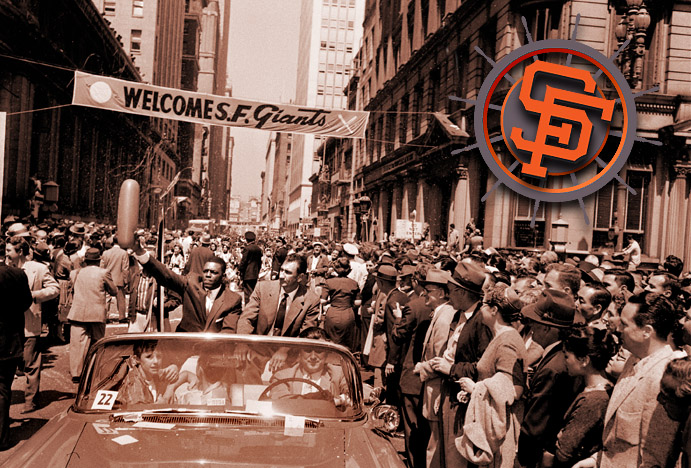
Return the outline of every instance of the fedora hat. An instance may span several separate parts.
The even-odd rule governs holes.
[[[48,245],[44,242],[38,242],[33,248],[34,258],[39,261],[46,261],[46,262],[50,261],[50,249]]]
[[[482,289],[486,276],[484,271],[478,266],[472,263],[460,262],[456,267],[452,275],[450,282],[471,292],[478,294],[482,294]]]
[[[85,262],[86,261],[100,261],[101,259],[101,252],[98,248],[92,247],[88,249],[87,250],[84,257]]]
[[[200,243],[203,245],[210,245],[211,241],[211,236],[208,234],[204,234],[200,239]]]
[[[425,279],[420,282],[423,287],[428,284],[435,284],[445,286],[447,286],[449,282],[452,282],[450,273],[446,270],[436,269],[432,269],[428,270]]]
[[[246,240],[246,241],[251,242],[255,240],[256,238],[256,234],[252,231],[249,231],[245,232],[244,236]]]
[[[403,265],[400,272],[398,276],[400,278],[411,276],[415,273],[416,269],[416,267],[412,265]]]
[[[86,227],[84,223],[79,222],[74,224],[69,228],[69,229],[71,233],[78,235],[85,235],[86,233]]]
[[[394,266],[388,265],[381,265],[377,270],[374,276],[379,279],[395,282],[398,276],[398,272]]]
[[[551,289],[545,289],[537,302],[523,307],[522,312],[523,316],[541,324],[553,327],[562,328],[566,328],[573,325],[576,311],[576,307],[573,298],[569,295],[559,290]]]
[[[79,249],[80,248],[78,243],[73,241],[70,241],[66,243],[64,248],[63,249],[64,254],[68,256],[69,256],[76,253]]]
[[[21,223],[15,223],[9,226],[6,233],[8,237],[32,237],[29,231],[25,225]]]

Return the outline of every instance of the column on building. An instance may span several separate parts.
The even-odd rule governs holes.
[[[669,208],[668,222],[666,228],[666,255],[674,255],[684,259],[684,247],[686,242],[685,235],[686,209],[687,175],[691,168],[685,166],[675,165],[672,170],[670,178],[669,201],[668,210]]]
[[[450,207],[449,219],[450,223],[454,223],[457,229],[463,229],[469,221],[471,217],[470,194],[468,176],[468,167],[459,164],[455,170],[457,178],[454,184],[454,195],[453,202]]]
[[[417,185],[415,180],[409,177],[404,180],[403,187],[403,191],[401,215],[401,219],[409,220],[413,220],[412,213],[415,209],[416,213],[415,221],[419,221],[419,215],[417,212],[417,198],[416,200],[417,192]]]
[[[417,179],[417,189],[415,207],[417,216],[417,220],[422,223],[426,223],[425,210],[425,198],[429,189],[427,182],[422,178]]]
[[[425,183],[426,193],[423,199],[424,206],[423,211],[425,215],[425,218],[429,225],[430,230],[429,234],[431,240],[441,239],[446,233],[440,224],[441,222],[441,190],[438,185],[430,180]]]
[[[393,184],[391,207],[391,216],[390,229],[389,231],[390,235],[395,235],[396,229],[396,220],[402,218],[401,213],[402,212],[401,207],[403,188],[401,183],[397,181]]]
[[[378,199],[377,220],[377,240],[384,240],[384,233],[388,231],[388,226],[384,226],[387,220],[387,216],[389,208],[389,193],[386,187],[380,187],[379,195]]]

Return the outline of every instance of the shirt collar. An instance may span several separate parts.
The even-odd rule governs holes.
[[[293,292],[288,293],[288,299],[291,303],[293,301],[296,295],[299,288],[299,286],[292,291]],[[282,286],[280,289],[280,297],[282,298],[285,293],[286,295],[286,291],[285,291]]]
[[[222,286],[223,285],[219,285],[217,288],[210,290],[207,291],[207,297],[211,299],[215,300]]]

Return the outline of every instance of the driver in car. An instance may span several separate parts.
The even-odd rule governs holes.
[[[319,399],[320,389],[325,390],[332,397],[337,408],[342,409],[350,403],[347,383],[340,366],[332,364],[326,362],[326,350],[307,345],[299,350],[299,354],[296,364],[291,367],[283,369],[273,374],[272,382],[279,382],[285,380],[285,382],[276,385],[271,391],[271,398],[275,400],[283,398],[297,398],[303,395],[307,398],[315,398]],[[310,327],[302,332],[298,337],[327,341],[327,335],[323,329],[316,327]],[[312,382],[316,385],[304,381]]]

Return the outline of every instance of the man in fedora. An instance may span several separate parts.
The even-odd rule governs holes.
[[[532,376],[528,383],[528,392],[525,399],[525,413],[519,437],[518,462],[525,468],[539,467],[545,452],[554,453],[555,442],[566,412],[578,393],[581,382],[568,375],[559,332],[571,328],[577,311],[571,294],[555,289],[545,289],[536,303],[525,306],[522,310],[524,317],[529,320],[528,325],[532,334],[532,339],[544,349],[542,356],[534,368]]]
[[[438,407],[441,396],[442,377],[432,366],[434,359],[442,356],[446,349],[452,321],[456,312],[454,308],[449,302],[449,284],[451,277],[448,271],[436,269],[430,269],[427,273],[425,280],[421,282],[425,290],[426,304],[433,310],[431,320],[423,342],[421,361],[415,365],[414,371],[423,383],[422,404],[422,415],[428,421],[430,429],[430,436],[426,453],[426,467],[437,467],[442,466],[444,459],[443,447],[441,441],[441,427],[438,412]]]
[[[117,295],[117,288],[108,270],[100,267],[101,254],[99,249],[92,247],[87,250],[84,257],[85,266],[78,270],[73,270],[70,275],[70,279],[73,285],[73,301],[67,317],[71,324],[69,352],[70,356],[70,370],[73,382],[78,382],[82,372],[84,359],[91,345],[104,337],[107,318],[106,294]]]
[[[215,256],[214,252],[209,248],[211,241],[211,236],[206,233],[200,237],[200,245],[192,248],[182,273],[184,275],[191,273],[199,275],[203,274],[204,265]]]
[[[458,402],[457,395],[461,387],[456,382],[465,376],[476,381],[477,375],[476,366],[492,338],[491,330],[482,322],[480,310],[486,273],[474,262],[461,262],[456,267],[449,282],[449,301],[456,312],[450,326],[450,336],[444,355],[432,359],[432,366],[442,377],[442,394],[439,414],[442,452],[448,467],[463,463],[455,444],[455,439],[461,435],[467,404]]]
[[[262,249],[255,244],[256,234],[252,231],[247,231],[244,236],[246,243],[238,269],[238,272],[242,280],[244,301],[248,302],[257,282],[262,262]]]
[[[323,284],[325,276],[328,270],[329,264],[328,257],[323,252],[323,244],[318,241],[314,241],[312,253],[307,258],[307,269],[313,286],[318,286]]]

